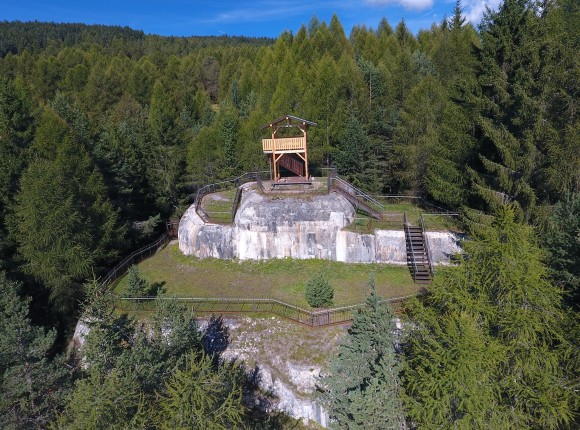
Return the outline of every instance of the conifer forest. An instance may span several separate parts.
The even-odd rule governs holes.
[[[126,255],[160,236],[169,217],[181,217],[202,185],[269,168],[259,144],[265,123],[288,114],[317,122],[309,131],[309,165],[314,174],[334,166],[342,177],[370,193],[415,195],[459,213],[469,239],[456,265],[438,275],[424,293],[405,302],[397,313],[405,328],[396,335],[392,309],[377,297],[372,280],[360,279],[371,292],[320,380],[321,400],[327,407],[334,429],[571,429],[580,427],[580,5],[577,0],[504,0],[496,11],[488,11],[477,28],[465,21],[459,0],[452,16],[415,35],[404,24],[382,20],[377,28],[344,28],[336,14],[327,24],[314,17],[294,34],[286,31],[277,38],[156,36],[123,27],[76,24],[0,22],[0,429],[302,429],[291,419],[264,406],[269,401],[243,363],[222,360],[219,338],[228,334],[221,318],[213,317],[202,331],[195,316],[179,303],[159,301],[146,328],[139,319],[120,314],[97,280]],[[82,358],[75,355],[69,343],[81,314],[91,327]]]

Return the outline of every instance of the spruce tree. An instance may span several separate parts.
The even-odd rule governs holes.
[[[550,217],[542,235],[544,247],[548,252],[548,263],[552,279],[563,287],[567,303],[573,307],[576,311],[580,310],[580,194],[570,193],[565,200],[556,205],[553,213]]]
[[[129,269],[127,274],[128,280],[127,295],[130,297],[144,297],[149,295],[151,288],[147,280],[141,277],[138,267],[136,265],[132,265]]]
[[[523,219],[529,219],[536,204],[536,194],[533,188],[532,180],[536,167],[536,129],[541,126],[540,74],[542,57],[541,52],[540,21],[531,3],[526,0],[506,0],[500,6],[498,12],[486,12],[480,28],[481,47],[478,51],[478,82],[470,102],[470,109],[474,116],[474,134],[478,142],[478,159],[471,164],[470,175],[472,186],[472,206],[490,212],[504,203],[515,202]]]
[[[575,355],[563,331],[565,314],[561,308],[561,292],[548,281],[546,268],[541,261],[541,252],[535,243],[532,228],[514,222],[516,209],[512,206],[500,207],[491,225],[479,229],[474,240],[464,246],[469,258],[460,261],[459,267],[440,273],[424,297],[412,300],[407,309],[410,321],[405,343],[406,360],[404,370],[405,401],[412,422],[421,428],[556,428],[570,422],[572,415],[573,386],[565,362]]]
[[[334,290],[323,273],[318,273],[307,281],[305,289],[305,296],[307,301],[310,306],[316,308],[323,307],[327,307],[332,304],[334,296]]]
[[[4,429],[23,429],[44,428],[50,422],[58,408],[62,407],[66,394],[70,390],[71,374],[62,356],[54,356],[52,353],[55,347],[56,330],[47,331],[41,327],[37,327],[32,324],[28,315],[30,299],[19,297],[20,285],[7,279],[4,273],[0,271],[0,345],[0,426]]]
[[[11,259],[13,252],[14,238],[9,237],[7,218],[13,207],[15,197],[17,193],[19,180],[28,162],[27,150],[32,141],[34,129],[34,121],[31,111],[31,101],[23,89],[23,80],[12,81],[2,78],[0,82],[0,259]]]
[[[338,148],[335,159],[339,174],[358,186],[362,186],[367,188],[374,183],[373,168],[374,155],[371,151],[369,139],[362,125],[355,114],[351,113],[344,128],[338,138]]]
[[[390,306],[377,295],[373,281],[370,281],[371,291],[364,304],[354,316],[352,325],[339,346],[338,354],[330,360],[328,374],[321,378],[320,383],[324,391],[322,401],[328,409],[332,425],[342,429],[401,429],[404,424],[399,391],[399,361],[395,350],[396,334],[395,318]]]

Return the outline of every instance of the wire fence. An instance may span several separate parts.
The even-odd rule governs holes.
[[[356,312],[363,304],[311,311],[294,306],[272,298],[210,298],[188,297],[118,297],[118,308],[123,311],[154,311],[156,300],[175,300],[185,304],[194,311],[198,313],[270,313],[310,327],[320,327],[330,325],[348,323],[352,320]],[[412,296],[403,296],[384,300],[393,306]]]

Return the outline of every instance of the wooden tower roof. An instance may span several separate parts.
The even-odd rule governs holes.
[[[290,115],[285,116],[277,119],[269,123],[262,126],[261,129],[277,126],[275,127],[291,127],[295,126],[297,127],[302,125],[311,126],[317,126],[318,124],[314,122],[294,116]]]

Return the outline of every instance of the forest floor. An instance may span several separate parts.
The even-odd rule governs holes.
[[[171,243],[155,255],[138,265],[140,273],[148,282],[162,285],[166,295],[180,297],[203,297],[272,298],[309,310],[305,297],[305,283],[314,275],[321,271],[334,288],[334,307],[362,303],[369,293],[368,283],[369,277],[373,277],[379,294],[386,298],[402,297],[417,294],[422,287],[413,283],[409,270],[406,266],[392,266],[381,264],[361,264],[343,263],[317,259],[307,260],[277,259],[262,261],[245,261],[214,259],[202,259],[182,254],[176,243]],[[115,290],[120,293],[127,288],[127,277],[120,280]]]

